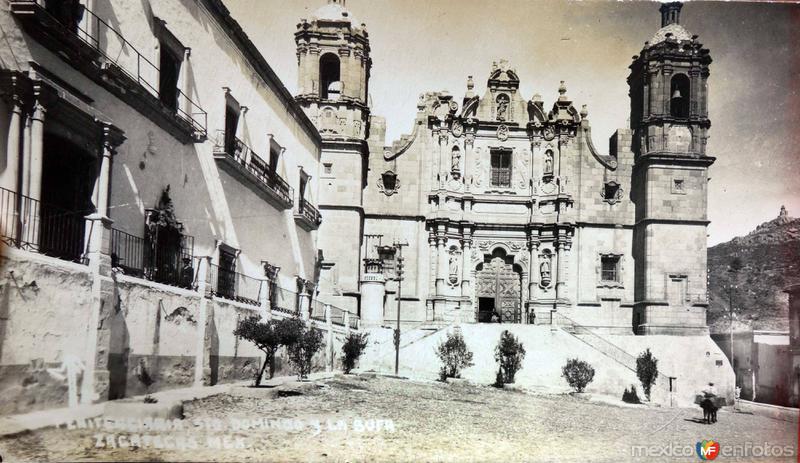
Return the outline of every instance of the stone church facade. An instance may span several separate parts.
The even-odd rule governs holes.
[[[310,19],[301,21],[295,34],[299,67],[298,101],[323,135],[319,206],[323,217],[318,244],[324,255],[320,277],[320,296],[360,312],[364,324],[380,325],[395,320],[398,303],[397,243],[402,243],[403,271],[400,320],[408,326],[439,326],[453,322],[570,323],[613,334],[707,334],[706,242],[708,169],[715,159],[704,152],[709,128],[707,90],[710,60],[709,51],[680,25],[680,2],[661,5],[661,27],[630,64],[630,128],[619,129],[610,139],[608,154],[593,145],[588,107],[574,104],[562,80],[557,101],[546,104],[538,94],[529,98],[519,92],[521,76],[504,60],[492,64],[484,81],[469,75],[463,98],[444,92],[421,93],[411,133],[384,147],[385,120],[371,113],[367,94],[371,68],[369,38],[365,25],[353,17],[341,1],[331,1]]]

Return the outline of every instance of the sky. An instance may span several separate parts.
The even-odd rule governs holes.
[[[546,0],[346,0],[347,10],[368,28],[373,63],[370,91],[373,113],[387,118],[387,145],[411,129],[420,92],[447,90],[458,100],[465,94],[467,75],[474,76],[477,93],[482,96],[493,61],[507,59],[520,78],[520,91],[525,99],[541,93],[547,108],[556,100],[559,83],[563,79],[576,108],[587,105],[595,144],[601,152],[608,153],[608,139],[617,128],[628,126],[629,104],[627,79],[629,62],[660,27],[659,3],[644,1],[625,2]],[[791,216],[800,216],[800,81],[800,5],[796,3],[768,3],[687,1],[681,13],[681,24],[710,50],[713,61],[709,83],[709,115],[712,125],[706,154],[717,158],[709,173],[709,246],[746,234],[759,224],[777,217],[781,205],[785,205]],[[300,18],[308,18],[328,0],[229,0],[225,3],[293,95],[297,88],[297,68],[293,33]]]

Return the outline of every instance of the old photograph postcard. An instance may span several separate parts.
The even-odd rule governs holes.
[[[799,461],[800,333],[800,2],[497,0],[0,0],[0,462],[54,461],[457,462]]]

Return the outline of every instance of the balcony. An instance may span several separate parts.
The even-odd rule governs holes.
[[[147,58],[118,31],[97,15],[83,6],[65,11],[60,2],[49,2],[45,0],[9,0],[10,11],[19,19],[25,31],[65,61],[164,129],[183,143],[200,142],[207,138],[207,113],[181,90],[176,88],[177,97],[173,105],[162,102],[159,90],[160,68]]]
[[[269,165],[241,140],[235,137],[227,138],[224,130],[218,130],[216,134],[216,140],[214,148],[214,157],[222,169],[252,188],[260,196],[278,209],[287,209],[293,207],[293,190],[284,179],[279,176]]]
[[[79,211],[69,210],[46,204],[34,199],[0,187],[0,241],[7,246],[38,253],[65,260],[83,264],[87,262],[84,254],[86,230],[85,216],[92,211]]]
[[[177,240],[159,239],[154,240],[146,239],[112,228],[111,233],[111,258],[113,267],[121,270],[124,274],[168,285],[190,289],[193,288],[194,278],[193,255],[194,241],[193,237],[181,234]]]
[[[322,220],[319,210],[310,203],[304,198],[300,198],[297,209],[294,214],[295,222],[307,231],[315,230],[319,228]]]
[[[259,306],[262,293],[265,293],[268,289],[265,280],[251,277],[247,275],[219,266],[215,264],[211,264],[209,270],[209,278],[207,290],[209,295],[242,303],[255,306]]]

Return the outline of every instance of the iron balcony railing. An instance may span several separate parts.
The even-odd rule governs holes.
[[[0,238],[6,245],[55,257],[65,260],[86,264],[85,253],[87,226],[85,216],[94,211],[80,211],[70,210],[51,205],[0,187]]]
[[[288,290],[278,286],[274,286],[270,294],[270,302],[272,311],[277,311],[293,315],[299,313],[299,296],[296,292]]]
[[[31,6],[37,8],[55,22],[60,24],[64,31],[71,33],[98,53],[105,61],[102,65],[103,69],[110,74],[121,73],[136,82],[155,97],[160,99],[159,81],[160,77],[160,68],[142,54],[135,46],[105,20],[82,5],[76,16],[56,16],[54,8],[63,8],[62,3],[51,0],[11,0],[12,7]],[[188,123],[198,135],[205,137],[207,133],[207,112],[179,89],[177,89],[177,105],[163,105]]]
[[[326,321],[325,310],[325,305],[321,302],[315,299],[311,301],[310,314],[310,318],[314,320],[325,322]]]
[[[297,214],[303,216],[309,223],[315,227],[317,227],[321,224],[322,220],[321,214],[317,208],[304,198],[300,198],[298,205],[298,210]]]
[[[358,328],[359,317],[356,315],[350,312],[349,317],[349,328],[353,330],[357,330]]]
[[[254,278],[232,270],[220,267],[215,264],[211,264],[209,270],[209,283],[208,287],[211,295],[214,296],[256,306],[260,305],[262,291],[267,291],[267,283],[265,280]]]
[[[340,308],[334,306],[330,306],[331,316],[331,322],[336,325],[345,326],[345,315],[346,311]]]
[[[224,130],[217,130],[215,148],[218,153],[223,153],[238,163],[244,169],[255,177],[262,184],[266,186],[288,204],[293,204],[294,190],[270,165],[259,156],[247,145],[241,140],[235,136],[228,138]]]
[[[112,228],[111,233],[111,258],[113,267],[121,269],[125,274],[168,285],[186,288],[193,288],[195,270],[193,262],[194,237],[182,234],[178,247],[161,242],[149,240]]]

